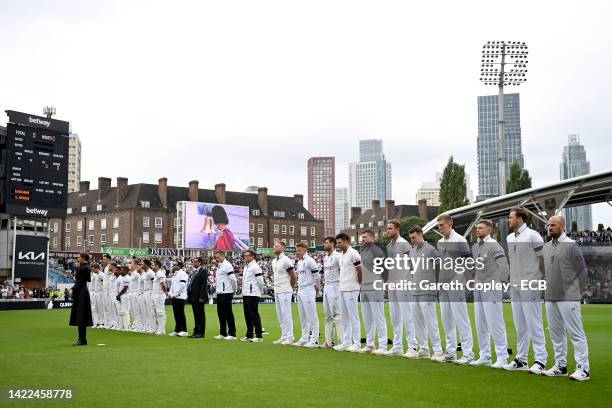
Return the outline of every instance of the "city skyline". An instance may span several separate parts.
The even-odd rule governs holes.
[[[562,180],[579,176],[585,175],[590,173],[590,163],[587,159],[585,148],[580,142],[580,136],[576,134],[568,135],[568,144],[563,148],[562,159],[560,165],[560,179]],[[592,209],[591,205],[587,205],[564,209],[564,213],[566,220],[566,231],[571,231],[573,222],[576,222],[578,231],[585,230],[593,230]]]
[[[151,1],[145,10],[137,3],[98,2],[89,4],[75,1],[61,4],[25,1],[6,5],[0,18],[0,36],[11,40],[0,43],[0,52],[6,60],[20,63],[3,65],[0,124],[6,124],[5,108],[38,114],[46,103],[57,107],[57,119],[69,120],[84,144],[81,179],[93,181],[100,175],[117,176],[129,174],[131,179],[154,183],[162,165],[170,182],[182,185],[195,178],[214,184],[223,180],[231,190],[241,191],[250,185],[266,185],[274,195],[308,191],[302,161],[313,156],[336,156],[336,184],[343,187],[348,179],[348,163],[355,160],[359,139],[384,138],[387,159],[393,163],[393,197],[397,203],[412,203],[420,183],[442,169],[451,154],[471,174],[476,176],[477,96],[496,93],[478,82],[480,48],[486,40],[513,39],[527,41],[530,47],[529,80],[520,90],[523,155],[535,187],[558,181],[559,147],[565,144],[566,134],[582,133],[593,173],[610,168],[606,144],[610,137],[608,96],[612,91],[612,84],[602,80],[612,68],[612,31],[605,16],[612,14],[611,3],[588,1],[569,7],[523,2],[516,5],[528,11],[519,22],[489,20],[486,1],[466,4],[446,3],[435,21],[426,23],[414,16],[437,13],[439,5],[384,2],[386,6],[374,9],[349,2],[312,3],[297,12],[293,5],[281,3],[242,4],[238,15],[226,4],[190,4],[188,14],[180,2],[170,8]],[[605,204],[593,205],[593,221],[612,226],[612,210]],[[462,47],[448,47],[447,30],[454,32]],[[453,62],[453,81],[440,80],[446,76],[449,60]],[[100,165],[111,156],[114,164],[101,172]],[[425,43],[416,39],[423,33],[433,33]],[[429,60],[427,64],[414,63],[417,54]],[[565,59],[568,50],[576,53],[579,58]],[[40,68],[41,59],[47,62],[43,77]],[[476,193],[477,178],[472,176],[471,187]],[[541,30],[541,20],[548,20],[547,30]]]

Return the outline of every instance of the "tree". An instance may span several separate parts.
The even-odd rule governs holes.
[[[469,203],[467,199],[467,189],[465,181],[465,166],[454,162],[453,156],[451,155],[443,172],[442,178],[440,184],[440,203],[439,212],[442,213],[446,211],[467,205]]]
[[[577,232],[578,228],[577,227],[577,222],[575,221],[573,221],[571,227],[571,231],[573,232]]]
[[[510,168],[509,176],[506,182],[506,192],[507,194],[527,189],[532,187],[532,181],[530,176],[528,170],[521,169],[519,163],[516,161],[514,161]]]
[[[598,226],[597,231],[599,232],[603,232],[605,229],[603,224],[601,223],[599,223]]]

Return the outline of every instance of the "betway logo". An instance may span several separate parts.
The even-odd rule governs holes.
[[[26,208],[25,210],[27,214],[40,215],[44,217],[45,216],[48,214],[48,210],[46,210],[35,208],[31,208],[26,206]]]
[[[39,118],[35,118],[29,117],[29,122],[35,124],[40,125],[44,125],[45,127],[49,127],[50,125],[50,121],[46,121]]]
[[[26,260],[30,261],[43,260],[45,259],[45,252],[42,252],[37,255],[32,251],[26,252],[25,253],[21,251],[20,251],[18,255],[18,259],[21,260]]]

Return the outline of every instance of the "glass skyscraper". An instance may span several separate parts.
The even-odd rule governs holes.
[[[499,195],[499,178],[498,157],[499,135],[499,100],[498,95],[478,96],[478,128],[477,149],[478,171],[478,201],[494,197]],[[514,161],[517,161],[522,169],[524,165],[521,142],[520,111],[520,101],[518,93],[504,95],[504,120],[506,179],[508,176],[510,167]]]
[[[378,139],[360,140],[360,161],[358,162],[349,164],[349,182],[350,204],[353,207],[359,207],[364,211],[371,208],[372,200],[379,200],[383,207],[386,200],[392,200],[392,183],[391,164],[385,158],[383,150],[382,140]]]
[[[583,145],[580,144],[580,139],[579,135],[568,135],[568,145],[565,146],[562,155],[562,161],[560,165],[560,179],[562,180],[585,175],[590,173],[590,162],[586,160],[586,152]],[[592,212],[590,204],[582,206],[569,208],[564,209],[564,214],[566,221],[566,231],[570,232],[575,221],[578,231],[592,230]]]

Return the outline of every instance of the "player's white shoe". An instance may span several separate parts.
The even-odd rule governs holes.
[[[284,341],[279,344],[283,345],[292,345],[293,343],[293,339],[285,339]]]
[[[225,336],[219,335],[215,336],[214,335],[213,339],[220,340],[224,340],[225,338]]]
[[[492,366],[491,364],[491,368],[496,369],[504,369],[506,365],[507,365],[505,360],[502,360],[498,359]]]
[[[474,360],[473,357],[466,356],[462,356],[462,357],[454,361],[456,364],[461,365],[465,365],[469,364]]]
[[[291,344],[294,346],[299,347],[304,347],[307,343],[307,341],[305,340],[300,340]]]
[[[547,370],[544,370],[542,373],[543,376],[551,377],[562,376],[567,376],[568,372],[566,367],[561,367],[556,363],[555,362],[554,366]]]
[[[545,370],[545,368],[544,364],[543,364],[538,361],[537,361],[529,368],[528,372],[531,374],[541,375]]]
[[[158,335],[163,335],[166,333],[162,331],[158,331],[153,334]]]
[[[263,342],[263,338],[253,338],[252,337],[251,342],[256,343],[261,343]]]
[[[319,347],[323,349],[328,349],[333,347],[332,344],[329,344],[325,342],[319,345]]]
[[[509,371],[527,371],[529,368],[527,364],[527,363],[521,361],[515,358],[513,361],[503,366],[503,369]]]
[[[446,353],[444,354],[443,355],[443,361],[440,361],[445,363],[449,362],[453,362],[457,361],[456,356],[457,355],[451,354]]]
[[[392,348],[388,350],[385,354],[385,356],[391,356],[402,355],[404,354],[402,349],[397,347],[392,347]]]
[[[590,379],[590,373],[584,370],[582,367],[578,366],[575,372],[569,376],[570,381],[571,380],[580,381],[586,381]]]
[[[252,340],[253,339],[246,337],[244,337],[240,339],[240,342],[251,342]]]
[[[168,335],[174,337],[178,336],[178,333],[177,332],[173,332]]]
[[[340,344],[335,346],[332,348],[336,351],[346,351],[351,345],[343,343]]]
[[[365,346],[359,350],[359,353],[365,353],[370,354],[375,350],[373,346],[367,346],[367,345]]]
[[[280,338],[278,339],[272,342],[274,343],[272,344],[279,345],[285,340],[282,338]]]
[[[354,353],[359,353],[361,349],[357,345],[353,344],[344,351],[346,351]]]
[[[305,347],[303,348],[319,348],[319,344],[315,342],[309,342],[303,346]]]
[[[373,355],[385,355],[386,351],[387,351],[386,347],[382,346],[372,352]]]
[[[225,337],[224,340],[231,341],[233,341],[237,339],[235,336],[229,336],[229,335]]]
[[[439,363],[445,362],[445,355],[440,352],[434,352],[434,353],[430,358],[432,361],[437,362],[441,362]]]
[[[415,349],[409,348],[407,352],[404,355],[403,353],[403,357],[413,359],[417,359],[419,354],[417,350]]]
[[[492,365],[492,361],[491,358],[487,358],[481,357],[480,358],[476,360],[469,363],[470,366],[480,367],[481,366],[490,366]]]
[[[186,337],[188,336],[188,332],[184,331],[182,331],[178,333],[178,336],[181,337]]]

